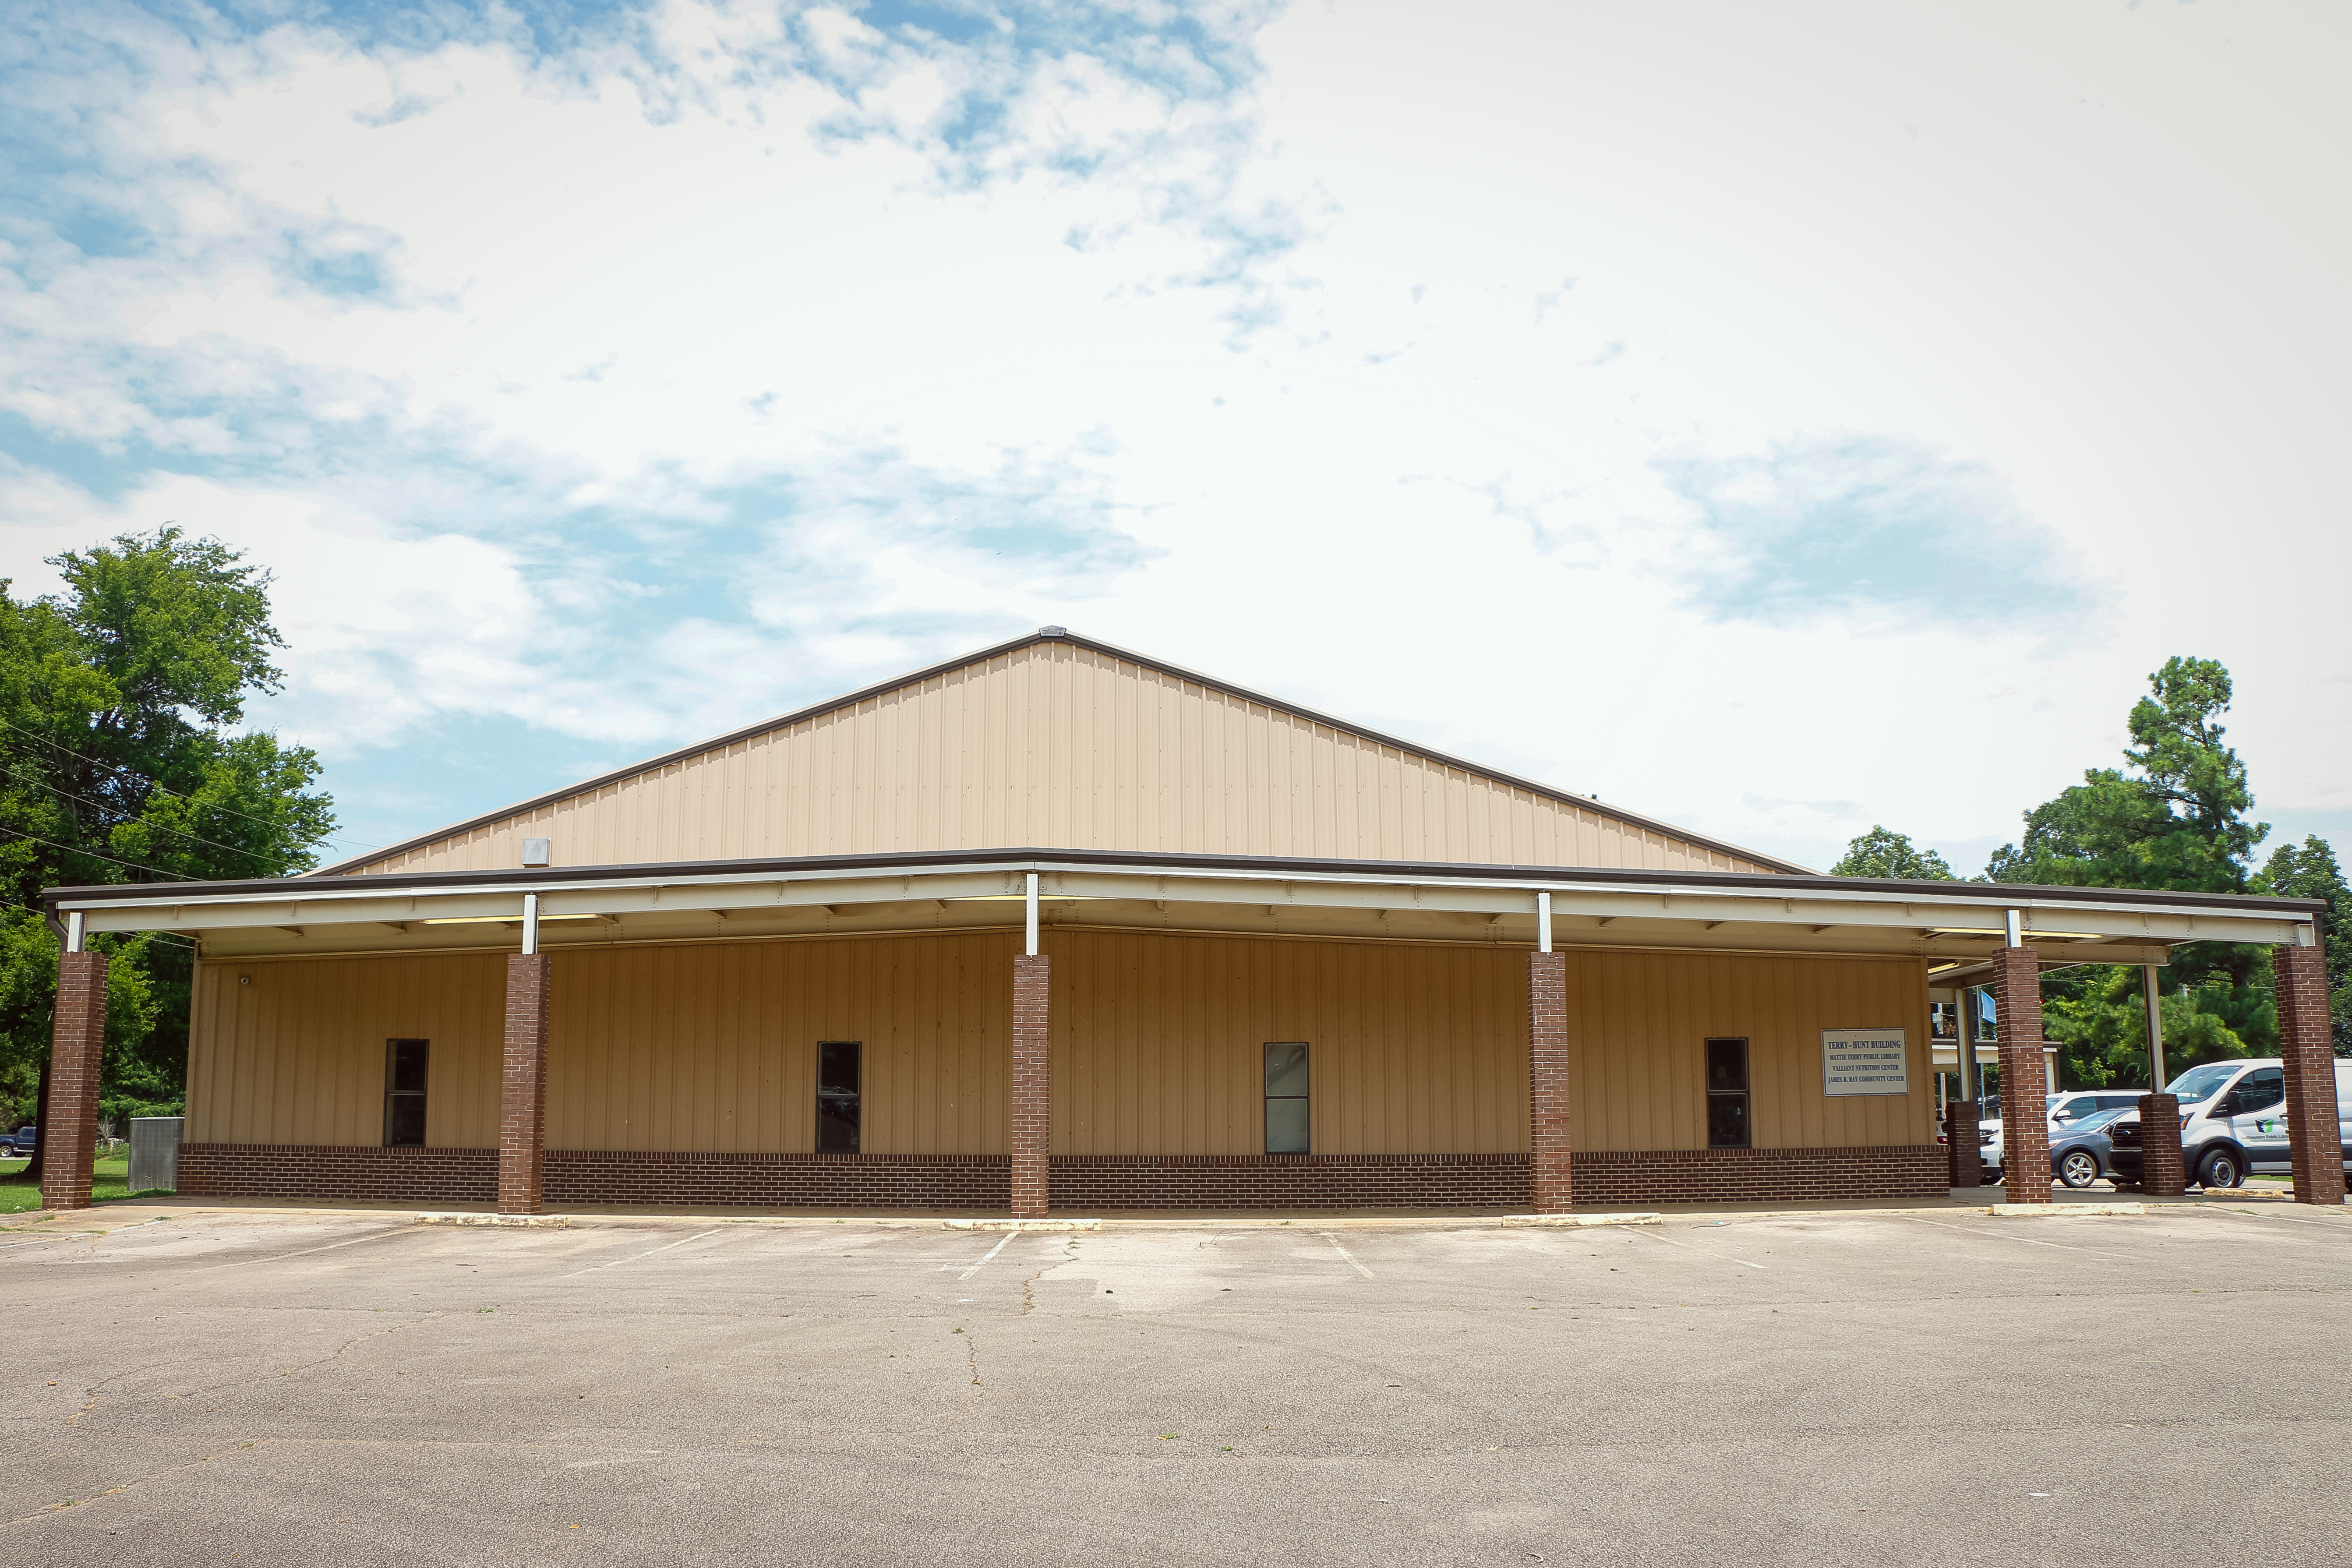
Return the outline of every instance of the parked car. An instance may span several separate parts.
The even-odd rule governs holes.
[[[2074,1119],[2063,1131],[2053,1132],[2050,1151],[2053,1177],[2070,1189],[2087,1188],[2099,1178],[2115,1179],[2109,1127],[2127,1111],[2120,1108],[2110,1108]]]
[[[37,1124],[27,1124],[23,1126],[11,1137],[5,1141],[9,1144],[16,1157],[29,1158],[37,1147],[38,1131]]]
[[[2179,1075],[2167,1089],[2180,1100],[2181,1136],[2186,1179],[2210,1191],[2242,1185],[2250,1171],[2291,1171],[2289,1121],[2285,1113],[2284,1067],[2279,1058],[2254,1058],[2242,1061],[2203,1064]],[[2144,1152],[2137,1110],[2110,1124],[2111,1163],[2119,1181],[2136,1183],[2143,1179]],[[2336,1058],[2334,1066],[2337,1115],[2336,1145],[2348,1171],[2352,1171],[2352,1060]]]
[[[2053,1152],[2063,1133],[2088,1118],[2137,1106],[2141,1089],[2074,1090],[2045,1096],[2045,1108]],[[2001,1118],[1997,1101],[1987,1102],[1992,1113],[1979,1121],[1979,1152],[1988,1183],[1995,1181],[2004,1163]]]

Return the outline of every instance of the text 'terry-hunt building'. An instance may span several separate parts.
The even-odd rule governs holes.
[[[621,1205],[1013,1212],[1258,1208],[1504,1208],[1943,1194],[1952,1178],[1930,1068],[1930,1001],[1970,983],[1997,987],[2005,1080],[2042,1086],[2038,969],[2083,962],[2161,964],[2172,942],[2221,940],[2279,945],[2290,1055],[2315,1039],[2333,1124],[2326,1023],[2290,982],[2319,958],[2307,900],[1831,879],[1053,629],[297,879],[55,889],[47,900],[67,934],[52,1089],[54,1203],[86,1202],[98,1060],[104,957],[79,950],[89,931],[170,930],[198,942],[181,1190],[202,1194],[542,1206]],[[2011,1198],[2048,1196],[2039,1117],[2010,1118]]]

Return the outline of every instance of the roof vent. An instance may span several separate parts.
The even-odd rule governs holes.
[[[1067,636],[1066,627],[1056,625],[1049,625],[1039,628],[1038,636],[1048,637],[1056,637]]]
[[[523,838],[520,844],[520,863],[525,868],[548,868],[551,862],[551,840],[547,838]]]

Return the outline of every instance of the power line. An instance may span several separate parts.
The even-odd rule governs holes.
[[[204,879],[123,859],[91,850],[45,839],[0,823],[0,832],[14,834],[19,837],[68,853],[87,856],[134,869],[138,869],[182,880],[200,881]]]
[[[215,810],[271,826],[281,826],[219,804],[196,801],[194,797],[168,789],[132,768],[79,752],[37,732],[0,718],[0,725],[33,739],[68,757],[142,780],[152,790],[168,797],[186,800],[200,809]],[[367,849],[383,849],[387,847],[328,835],[322,841]]]
[[[136,825],[175,834],[185,838],[235,854],[257,858],[263,858],[260,851],[229,845],[166,825],[139,818]],[[67,790],[47,781],[20,773],[13,769],[0,768],[0,771],[51,791],[68,799],[105,809],[105,804]]]

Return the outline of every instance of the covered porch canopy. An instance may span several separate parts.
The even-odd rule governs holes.
[[[1044,1212],[1047,1073],[1041,929],[1279,935],[1528,949],[1535,1194],[1538,1209],[1567,1207],[1566,1079],[1557,1007],[1547,1008],[1547,988],[1560,985],[1559,953],[1577,949],[1713,954],[1912,957],[1925,961],[1931,988],[1990,980],[2002,997],[2001,1048],[2040,1079],[2039,969],[2090,963],[2158,966],[2184,941],[2272,944],[2316,964],[2316,903],[2302,900],[1752,873],[1667,871],[1014,848],[614,866],[321,876],[268,880],[58,889],[44,897],[67,946],[58,1018],[58,1196],[86,1202],[103,995],[103,957],[82,950],[93,932],[175,931],[197,942],[204,960],[509,952],[500,1206],[535,1209],[544,1076],[546,954],[604,946],[1022,929],[1014,981],[1013,1152],[1015,1209]],[[2284,980],[2281,1010],[2306,1026]]]
[[[52,889],[45,899],[54,915],[89,932],[174,931],[200,940],[207,957],[511,947],[533,905],[544,946],[653,939],[757,937],[837,931],[926,931],[1022,923],[1034,877],[1040,920],[1055,924],[1534,943],[1547,902],[1553,942],[1694,951],[1909,954],[1931,959],[1940,985],[1945,965],[1981,973],[2009,939],[2007,911],[2020,912],[2019,938],[2044,963],[2163,963],[2171,944],[2196,940],[2284,945],[2310,940],[2315,906],[2307,901],[2154,892],[1748,874],[1130,854],[1026,848],[628,866],[373,875]]]

